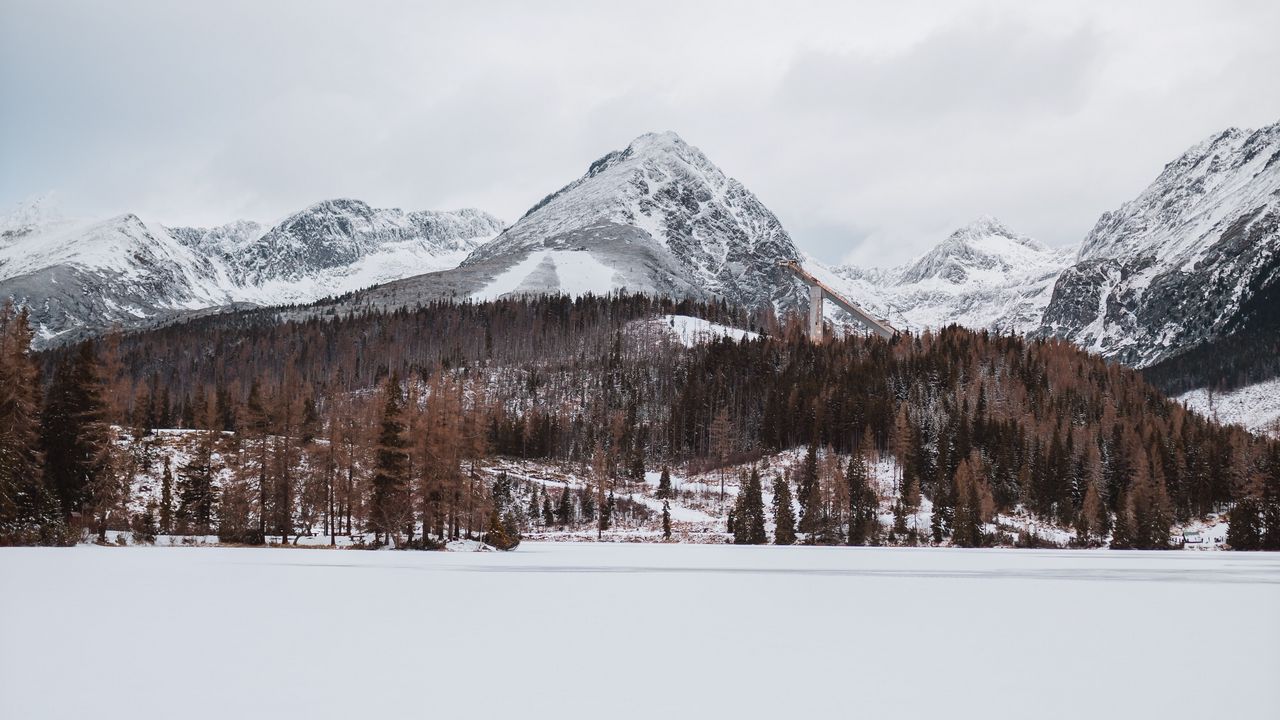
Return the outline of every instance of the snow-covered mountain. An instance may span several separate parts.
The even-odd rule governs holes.
[[[155,316],[241,303],[275,305],[310,301],[458,264],[470,250],[502,231],[501,221],[476,209],[451,212],[406,212],[396,209],[375,209],[355,199],[319,202],[270,227],[244,220],[213,228],[167,228],[129,214],[103,220],[83,221],[59,219],[44,208],[25,206],[0,222],[0,297],[11,297],[28,306],[41,343],[66,335],[104,329],[116,323],[127,326]]]
[[[1280,282],[1280,127],[1279,123],[1254,131],[1230,129],[1197,144],[1167,166],[1147,189],[1115,211],[1104,213],[1081,246],[1076,262],[1058,278],[1039,333],[1066,338],[1085,348],[1137,367],[1147,366],[1234,331],[1242,309],[1251,299]]]
[[[387,291],[401,300],[443,295],[481,299],[512,295],[562,292],[570,294],[603,293],[620,290],[705,299],[718,297],[749,308],[770,305],[778,310],[799,309],[804,296],[799,284],[778,262],[799,259],[800,253],[775,216],[741,183],[727,176],[702,153],[672,132],[641,135],[623,150],[613,151],[591,164],[583,176],[543,199],[495,239],[477,248],[456,270],[394,284]]]
[[[958,229],[924,255],[904,265],[886,269],[863,269],[851,266],[838,266],[826,271],[811,260],[805,266],[854,299],[902,329],[936,328],[952,324],[1021,334],[1038,328],[1055,280],[1072,259],[1074,251],[1052,248],[1012,231],[995,218],[982,217]]]

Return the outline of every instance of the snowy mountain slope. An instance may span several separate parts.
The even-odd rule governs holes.
[[[875,313],[885,317],[901,329],[917,330],[954,324],[1021,334],[1038,327],[1056,277],[1070,263],[1073,251],[1053,248],[1013,232],[993,217],[982,217],[955,231],[926,254],[900,267],[885,269],[861,269],[847,265],[824,269],[810,259],[805,266]]]
[[[1280,377],[1270,380],[1219,393],[1203,388],[1190,391],[1177,397],[1190,409],[1224,424],[1239,424],[1254,433],[1280,438]]]
[[[770,305],[779,310],[799,308],[803,295],[798,284],[777,262],[799,259],[800,253],[775,216],[744,185],[722,173],[704,154],[672,132],[642,135],[623,150],[611,152],[593,163],[582,177],[543,199],[496,239],[476,249],[459,268],[526,267],[526,259],[535,253],[550,250],[588,253],[596,265],[583,265],[609,278],[592,287],[663,293],[677,292],[698,297],[713,295],[747,307]],[[528,290],[553,291],[558,287],[533,274],[546,269],[545,260],[527,267]],[[568,291],[574,263],[562,268],[556,259],[560,288]],[[492,290],[481,289],[480,296],[493,295]]]
[[[128,326],[147,318],[238,303],[269,305],[305,302],[458,264],[472,248],[501,231],[501,221],[481,211],[420,212],[374,209],[359,200],[335,200],[315,204],[271,227],[243,220],[214,228],[167,228],[127,215],[100,221],[66,221],[24,207],[0,223],[0,297],[12,297],[31,307],[32,319],[42,343],[106,328],[117,323]]]
[[[1104,213],[1081,246],[1077,262],[1058,279],[1038,334],[1064,337],[1085,348],[1139,367],[1147,366],[1230,332],[1242,305],[1258,293],[1280,281],[1280,127],[1279,123],[1254,131],[1230,129],[1197,144],[1167,166],[1147,189],[1115,211]]]
[[[103,328],[160,313],[224,304],[233,300],[219,279],[215,264],[172,238],[163,228],[147,224],[133,214],[100,221],[58,221],[39,226],[9,227],[0,233],[0,297],[11,297],[28,306],[39,338],[44,342],[69,331],[85,327]]]

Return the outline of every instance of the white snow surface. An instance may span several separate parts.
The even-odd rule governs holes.
[[[1280,438],[1280,377],[1226,392],[1214,392],[1208,389],[1196,389],[1183,394],[1176,398],[1190,409],[1224,424],[1239,424],[1254,433]]]
[[[568,250],[545,250],[532,253],[519,262],[502,272],[471,297],[478,301],[494,300],[507,295],[536,294],[561,294],[577,297],[588,294],[607,295],[619,287],[614,281],[615,271],[587,252]]]
[[[784,717],[1041,718],[1272,717],[1280,701],[1280,557],[1273,553],[1160,553],[1088,551],[1009,551],[526,542],[513,552],[446,553],[292,549],[166,548],[0,548],[0,718],[228,718],[515,717],[526,718]]]
[[[653,322],[670,331],[675,338],[686,347],[691,347],[717,339],[726,338],[739,341],[746,339],[754,340],[759,338],[760,334],[752,331],[716,323],[699,318],[682,315],[664,315]]]

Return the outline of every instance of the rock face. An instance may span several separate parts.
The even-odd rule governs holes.
[[[1254,131],[1231,129],[1207,139],[1167,165],[1157,179],[1135,199],[1102,216],[1082,244],[1075,264],[1059,276],[1038,334],[1066,338],[1084,348],[1142,368],[1232,332],[1242,308],[1254,297],[1280,282],[1280,123]]]
[[[982,217],[959,229],[918,259],[896,268],[866,270],[844,265],[830,269],[836,281],[850,296],[902,329],[918,330],[955,324],[1021,334],[1038,328],[1055,280],[1075,254],[1071,250],[1053,249],[1013,231],[992,217]]]
[[[29,306],[39,341],[43,344],[120,324],[127,327],[157,316],[242,303],[269,305],[306,302],[457,264],[472,249],[501,231],[501,221],[481,211],[421,212],[376,209],[356,200],[333,200],[314,205],[271,227],[243,220],[214,228],[165,228],[129,214],[100,221],[66,221],[25,206],[0,223],[0,298],[11,297]]]
[[[775,216],[741,183],[728,177],[701,152],[671,132],[642,135],[625,148],[608,154],[591,164],[585,175],[543,199],[498,237],[475,250],[458,270],[481,270],[490,280],[473,291],[478,298],[517,292],[556,292],[627,290],[700,298],[719,297],[750,309],[768,305],[779,311],[799,309],[804,301],[800,286],[778,262],[800,259],[800,253]]]

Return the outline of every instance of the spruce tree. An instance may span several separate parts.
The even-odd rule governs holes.
[[[162,534],[173,534],[173,479],[170,456],[165,455],[161,483],[161,497],[159,509],[159,529]]]
[[[556,511],[556,520],[558,525],[562,528],[567,527],[571,524],[572,516],[572,502],[569,493],[568,485],[561,492]]]
[[[861,453],[857,453],[850,460],[846,474],[846,482],[848,486],[849,516],[849,529],[847,541],[850,545],[865,545],[878,521],[878,499],[870,483],[865,458]]]
[[[761,480],[757,469],[752,468],[745,487],[741,494],[743,501],[740,512],[737,517],[737,521],[742,527],[742,536],[745,544],[766,544],[768,540],[766,531],[762,493]]]
[[[375,456],[375,464],[372,482],[373,490],[370,512],[370,527],[374,531],[376,540],[392,541],[392,535],[400,528],[403,511],[407,510],[404,504],[408,478],[408,457],[403,415],[403,397],[397,373],[391,373],[384,390],[384,404]]]
[[[672,530],[670,508],[669,501],[663,500],[662,518],[663,536],[665,540],[670,540],[672,536]]]
[[[207,432],[201,431],[200,436],[189,460],[180,471],[179,498],[178,516],[183,530],[197,535],[206,535],[212,533],[214,500],[212,449],[211,435]]]
[[[1262,549],[1263,542],[1263,530],[1261,514],[1261,505],[1255,498],[1244,498],[1237,503],[1230,513],[1227,538],[1227,542],[1233,550],[1250,551]]]
[[[795,522],[790,485],[784,476],[779,475],[774,477],[773,488],[773,511],[775,523],[775,545],[791,545],[795,543]]]
[[[810,444],[798,478],[798,490],[800,505],[799,531],[808,534],[814,533],[820,528],[822,511],[821,502],[821,492],[818,475],[817,449],[816,444]]]
[[[544,526],[548,528],[553,527],[556,523],[555,513],[550,502],[549,492],[545,491],[542,494],[542,509],[541,513]]]
[[[662,468],[655,496],[659,499],[665,500],[672,497],[672,489],[669,469],[665,464]]]
[[[64,517],[81,510],[91,503],[95,506],[103,505],[107,498],[93,498],[95,489],[105,487],[103,475],[109,471],[107,456],[109,440],[96,362],[92,345],[87,342],[80,345],[75,353],[64,358],[55,369],[41,418],[41,447],[45,460],[44,473],[45,483],[59,500]]]
[[[614,513],[616,508],[616,504],[614,494],[610,489],[605,503],[600,512],[598,531],[601,533],[608,530],[612,527]]]

